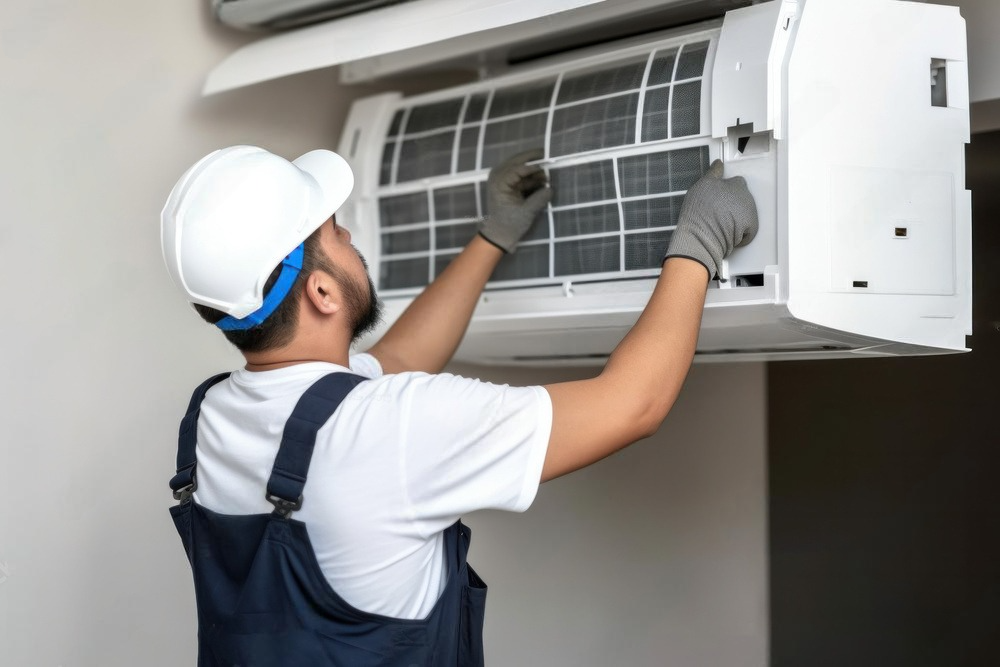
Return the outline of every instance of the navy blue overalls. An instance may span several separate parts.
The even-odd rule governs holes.
[[[449,572],[445,591],[425,620],[396,619],[361,611],[348,604],[329,586],[316,559],[304,523],[290,518],[291,513],[299,509],[317,431],[325,424],[344,398],[364,378],[339,372],[322,377],[300,398],[286,424],[265,495],[276,506],[272,514],[222,515],[194,503],[191,495],[196,487],[196,435],[201,403],[209,387],[228,377],[228,373],[212,377],[196,389],[180,428],[176,475],[169,483],[180,503],[170,510],[193,570],[199,622],[199,667],[342,666],[443,667],[484,665],[482,635],[486,587],[466,561],[471,532],[459,521],[444,532]]]

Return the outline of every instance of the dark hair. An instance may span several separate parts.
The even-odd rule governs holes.
[[[291,289],[277,309],[262,323],[250,329],[223,332],[227,339],[242,352],[247,353],[259,352],[282,347],[290,342],[294,335],[298,320],[299,304],[305,278],[314,270],[323,270],[329,272],[333,271],[332,263],[323,250],[320,243],[321,227],[308,237],[304,242],[303,266]],[[199,304],[192,304],[201,317],[213,325],[227,315],[213,308]],[[265,284],[264,293],[267,294],[277,280],[282,268],[280,263],[272,272]]]

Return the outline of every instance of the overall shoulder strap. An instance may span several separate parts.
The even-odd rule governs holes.
[[[195,471],[196,461],[197,424],[203,399],[210,388],[230,376],[231,372],[225,372],[211,377],[196,388],[193,393],[185,416],[181,421],[178,438],[177,467],[175,476],[171,479],[169,484],[174,493],[174,498],[186,502],[196,487]]]
[[[339,372],[327,375],[317,380],[300,398],[285,426],[281,442],[267,486],[266,497],[275,507],[275,513],[286,518],[293,512],[301,508],[303,491],[318,431],[329,419],[350,391],[367,378],[357,375]]]

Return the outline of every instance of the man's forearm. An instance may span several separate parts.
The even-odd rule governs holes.
[[[638,321],[612,354],[600,375],[595,378],[545,386],[553,405],[553,423],[542,478],[548,480],[589,465],[654,432],[666,416],[678,395],[690,366],[696,345],[708,279],[706,269],[697,261],[679,258],[667,260],[652,296]]]
[[[376,345],[369,350],[380,362],[385,372],[415,371],[439,372],[450,360],[464,335],[483,288],[503,254],[501,250],[477,235],[447,267],[410,305]]]
[[[666,259],[660,279],[646,307],[637,322],[611,355],[602,375],[620,377],[649,396],[649,417],[655,429],[668,413],[681,389],[695,352],[707,290],[708,276],[704,267],[696,261],[682,258]]]

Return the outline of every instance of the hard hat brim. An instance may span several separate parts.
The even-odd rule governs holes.
[[[318,149],[305,154],[291,162],[298,168],[316,180],[321,195],[315,203],[308,220],[302,221],[310,227],[301,238],[304,239],[339,210],[346,201],[353,190],[354,182],[353,172],[344,158],[330,150]]]

